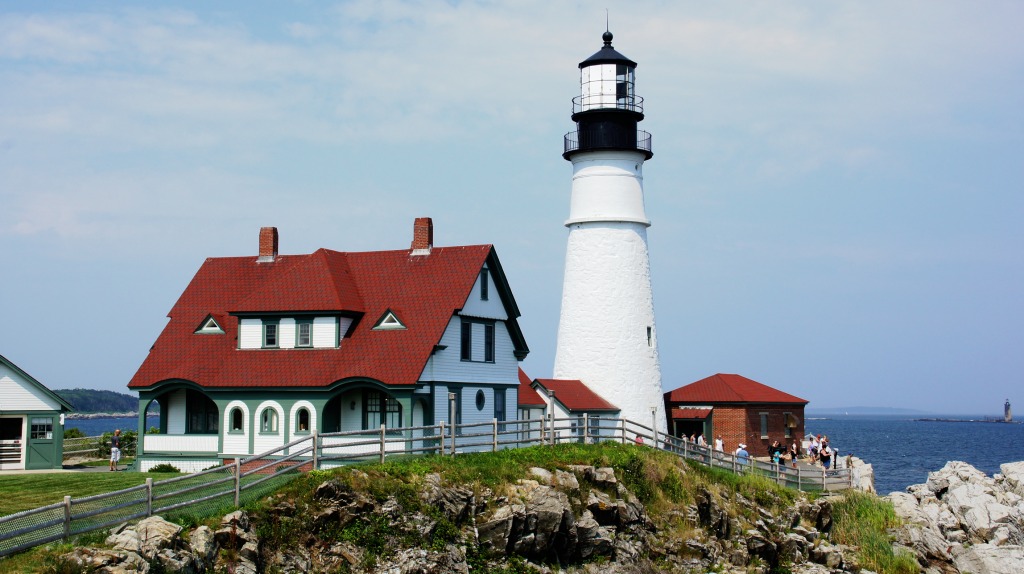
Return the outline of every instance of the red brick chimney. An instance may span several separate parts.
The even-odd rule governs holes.
[[[260,231],[259,240],[259,256],[256,262],[274,262],[278,254],[278,232],[276,227],[262,227]]]
[[[411,247],[413,255],[428,255],[432,247],[433,239],[433,232],[432,219],[428,217],[416,218],[414,224],[414,235]]]

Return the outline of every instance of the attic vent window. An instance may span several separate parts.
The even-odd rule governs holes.
[[[399,321],[393,312],[389,310],[382,317],[373,328],[375,330],[397,330],[406,329],[405,325]]]
[[[224,330],[219,325],[212,316],[208,316],[201,325],[194,333],[213,334],[224,334]]]

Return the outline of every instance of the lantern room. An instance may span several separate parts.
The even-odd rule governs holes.
[[[634,91],[636,63],[614,50],[611,44],[613,35],[607,31],[603,35],[604,45],[600,51],[578,65],[581,71],[581,94],[577,111],[584,111],[603,108],[614,108],[641,111],[636,109],[637,104]]]

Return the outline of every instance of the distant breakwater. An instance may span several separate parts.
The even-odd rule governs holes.
[[[984,418],[980,419],[950,418],[914,418],[914,422],[954,422],[959,423],[963,422],[980,423],[1020,424],[1024,424],[1024,421],[1008,421],[1001,419],[997,419],[993,418],[989,419]]]
[[[128,412],[114,413],[69,413],[66,415],[66,419],[97,419],[120,418],[138,417],[138,412]]]

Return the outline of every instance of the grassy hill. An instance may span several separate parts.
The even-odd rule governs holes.
[[[134,395],[104,390],[82,389],[64,389],[53,391],[65,400],[71,403],[77,413],[107,413],[136,412],[138,408],[138,397]]]

